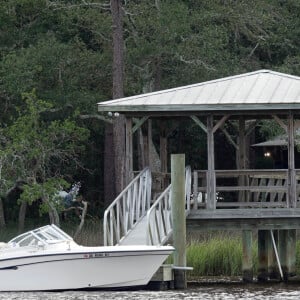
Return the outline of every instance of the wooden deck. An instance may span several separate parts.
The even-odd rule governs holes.
[[[300,208],[277,208],[273,209],[267,208],[269,209],[218,209],[211,211],[205,209],[201,210],[192,210],[187,218],[187,226],[202,230],[237,230],[260,229],[264,230],[279,229],[300,229]]]
[[[299,170],[295,170],[296,186],[296,197],[293,199],[289,194],[291,182],[288,170],[281,170],[268,169],[266,170],[217,170],[213,173],[216,179],[216,193],[214,197],[209,197],[208,193],[209,189],[207,185],[208,180],[207,171],[194,171],[193,178],[193,192],[194,198],[191,203],[190,212],[187,218],[187,225],[195,227],[205,230],[214,229],[235,229],[239,230],[258,229],[300,229],[300,203],[299,199],[300,187],[300,183]]]

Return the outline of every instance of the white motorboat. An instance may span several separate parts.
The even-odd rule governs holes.
[[[0,291],[30,291],[53,290],[83,289],[94,288],[108,288],[125,287],[145,285],[149,282],[154,274],[168,256],[173,252],[174,248],[170,246],[111,246],[89,247],[79,245],[68,235],[63,231],[54,225],[47,225],[20,235],[10,241],[6,244],[1,245],[0,254]]]

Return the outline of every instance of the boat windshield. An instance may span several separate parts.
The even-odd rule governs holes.
[[[9,241],[8,244],[14,247],[20,247],[40,245],[46,245],[58,243],[72,240],[72,238],[59,228],[53,224],[51,225],[47,225],[36,229],[31,231],[29,231],[18,236]]]

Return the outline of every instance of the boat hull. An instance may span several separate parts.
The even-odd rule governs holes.
[[[141,250],[104,251],[96,249],[87,251],[81,251],[76,253],[66,251],[63,253],[34,253],[23,257],[4,259],[0,260],[0,291],[31,291],[54,290],[82,289],[95,288],[106,288],[125,287],[145,285],[149,282],[156,271],[168,256],[173,251],[173,247],[161,247],[161,249],[157,248],[152,248]]]

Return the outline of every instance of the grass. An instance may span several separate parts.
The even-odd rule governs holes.
[[[193,267],[193,270],[187,274],[191,277],[204,276],[237,276],[242,274],[242,241],[240,236],[236,235],[231,236],[225,233],[219,233],[200,240],[193,239],[188,242],[187,251],[187,265]],[[253,260],[255,263],[257,256],[257,244],[253,242]],[[254,267],[256,268],[256,263]]]
[[[199,239],[192,239],[188,241],[187,252],[187,265],[194,267],[193,271],[188,272],[188,276],[191,278],[206,276],[242,276],[242,237],[236,234],[232,236],[226,232],[213,235],[208,235],[207,237]],[[254,274],[257,274],[257,240],[253,239],[252,253]],[[300,275],[300,240],[297,240],[296,245],[296,273]]]

